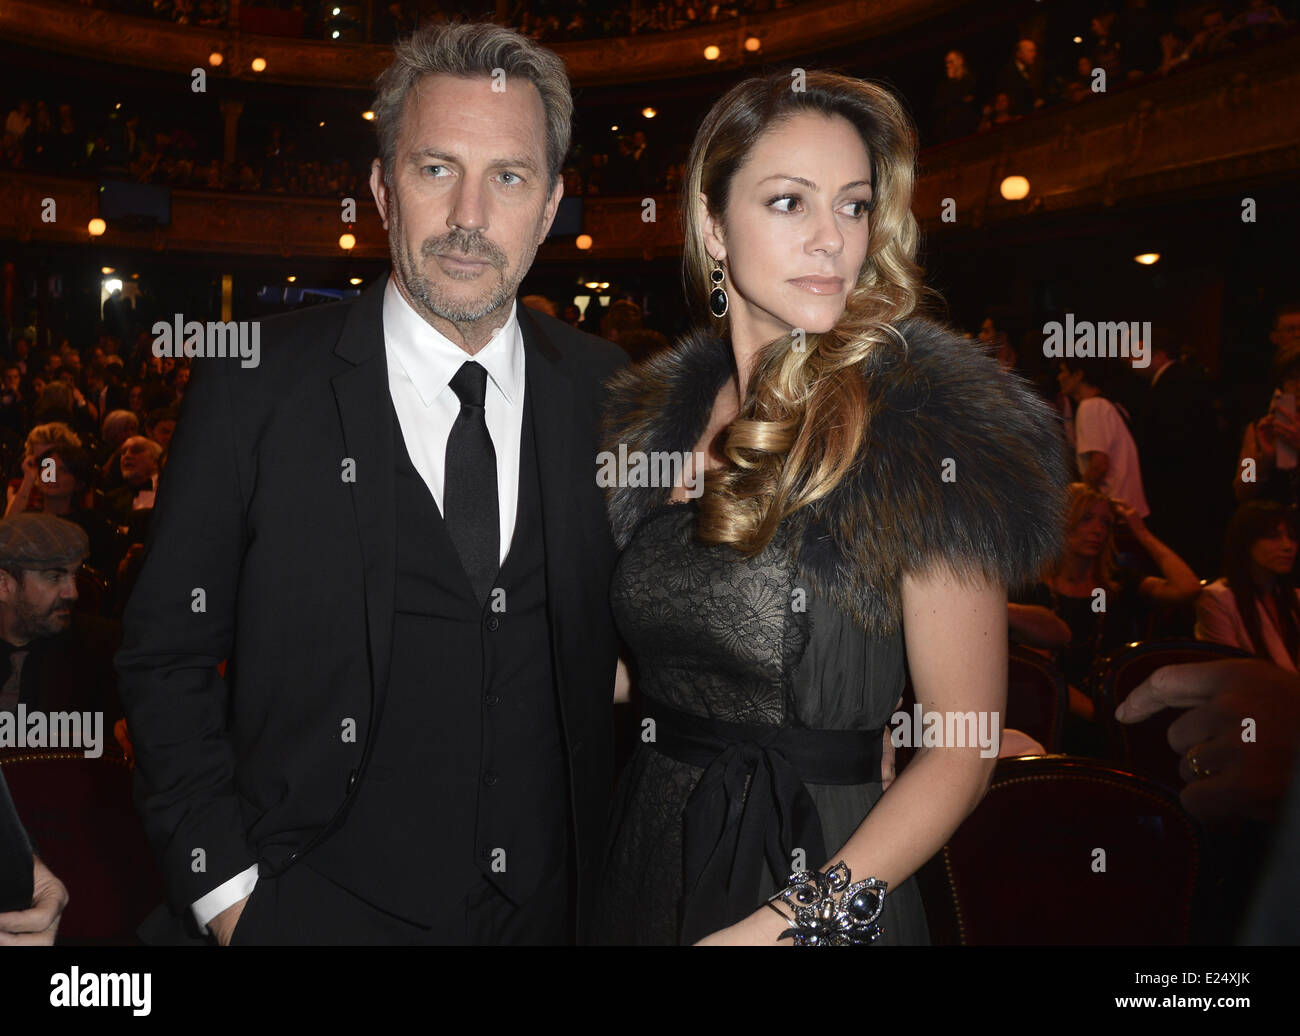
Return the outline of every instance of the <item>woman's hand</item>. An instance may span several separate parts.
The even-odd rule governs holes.
[[[1119,500],[1112,500],[1112,506],[1121,519],[1126,522],[1136,538],[1140,540],[1144,535],[1149,535],[1150,531],[1146,526],[1142,518],[1137,514],[1136,510]]]
[[[1260,462],[1262,466],[1270,467],[1274,465],[1276,460],[1276,435],[1274,429],[1274,418],[1271,413],[1256,421],[1252,427],[1255,447],[1255,459]]]
[[[7,491],[7,501],[3,517],[8,517],[25,512],[29,506],[36,481],[36,474],[39,462],[34,456],[25,455],[21,464],[23,475],[21,483],[16,487],[10,486]]]
[[[1281,440],[1300,452],[1300,430],[1284,411],[1272,411],[1264,417],[1258,420],[1254,425],[1255,437],[1259,455],[1258,459],[1270,466],[1276,462],[1277,443]]]
[[[1289,414],[1284,411],[1278,410],[1271,414],[1273,421],[1272,426],[1275,438],[1286,442],[1294,449],[1300,450],[1300,429]]]

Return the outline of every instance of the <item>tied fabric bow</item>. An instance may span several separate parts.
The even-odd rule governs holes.
[[[801,848],[808,860],[818,867],[826,856],[823,833],[817,809],[798,771],[774,743],[786,728],[774,727],[772,733],[757,740],[735,743],[719,754],[705,771],[684,808],[684,901],[681,942],[688,945],[740,919],[756,907],[760,896],[761,868],[763,859],[778,877],[792,870],[791,850]]]

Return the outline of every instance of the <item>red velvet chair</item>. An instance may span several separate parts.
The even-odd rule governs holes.
[[[1176,796],[1145,779],[1082,757],[1054,755],[999,760],[988,795],[956,832],[921,880],[934,941],[974,945],[1166,945],[1186,944],[1192,937],[1201,867],[1199,827],[1180,807]],[[1104,871],[1094,870],[1098,850],[1104,851]],[[943,938],[946,921],[956,938]]]
[[[47,866],[68,888],[69,902],[59,926],[58,943],[76,945],[136,945],[135,928],[165,896],[162,880],[132,800],[132,777],[128,766],[107,732],[103,757],[86,759],[80,751],[6,750],[0,754],[0,764],[19,815]]]
[[[1157,669],[1166,665],[1252,657],[1249,653],[1221,644],[1192,640],[1160,640],[1126,646],[1100,662],[1097,667],[1095,681],[1098,719],[1105,727],[1123,767],[1157,782],[1177,793],[1184,783],[1178,772],[1180,758],[1169,746],[1167,734],[1169,726],[1184,710],[1166,709],[1138,724],[1122,724],[1114,719],[1114,710],[1131,692]]]
[[[1034,738],[1050,752],[1060,752],[1062,745],[1064,723],[1068,708],[1067,684],[1063,675],[1050,659],[1028,648],[1013,644],[1009,650],[1008,695],[1003,725],[1023,732]]]
[[[1019,730],[1035,739],[1050,752],[1059,750],[1062,742],[1065,716],[1068,709],[1067,685],[1063,676],[1050,659],[1023,646],[1012,644],[1009,651],[1008,668],[1008,691],[1003,726]],[[911,714],[916,699],[909,675],[905,682],[902,704],[895,710]],[[896,749],[895,768],[899,773],[915,754],[914,748],[907,746]]]

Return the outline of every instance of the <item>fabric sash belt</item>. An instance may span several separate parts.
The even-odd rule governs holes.
[[[680,940],[687,945],[742,919],[758,908],[763,858],[779,879],[793,871],[792,851],[802,848],[808,869],[821,868],[828,858],[819,816],[805,784],[856,785],[880,782],[883,727],[870,730],[822,730],[802,727],[742,724],[692,715],[656,702],[647,702],[645,717],[654,720],[654,746],[659,753],[705,771],[687,802],[683,816],[684,897]]]

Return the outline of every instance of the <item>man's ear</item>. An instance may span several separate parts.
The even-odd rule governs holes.
[[[726,260],[726,248],[720,222],[710,213],[706,196],[701,192],[697,198],[698,212],[706,248],[710,256],[720,261]]]
[[[384,182],[382,160],[377,157],[372,160],[371,173],[369,183],[384,229],[388,230],[388,193]]]
[[[4,569],[0,569],[0,601],[8,602],[14,597],[19,590],[19,585],[12,575]]]

